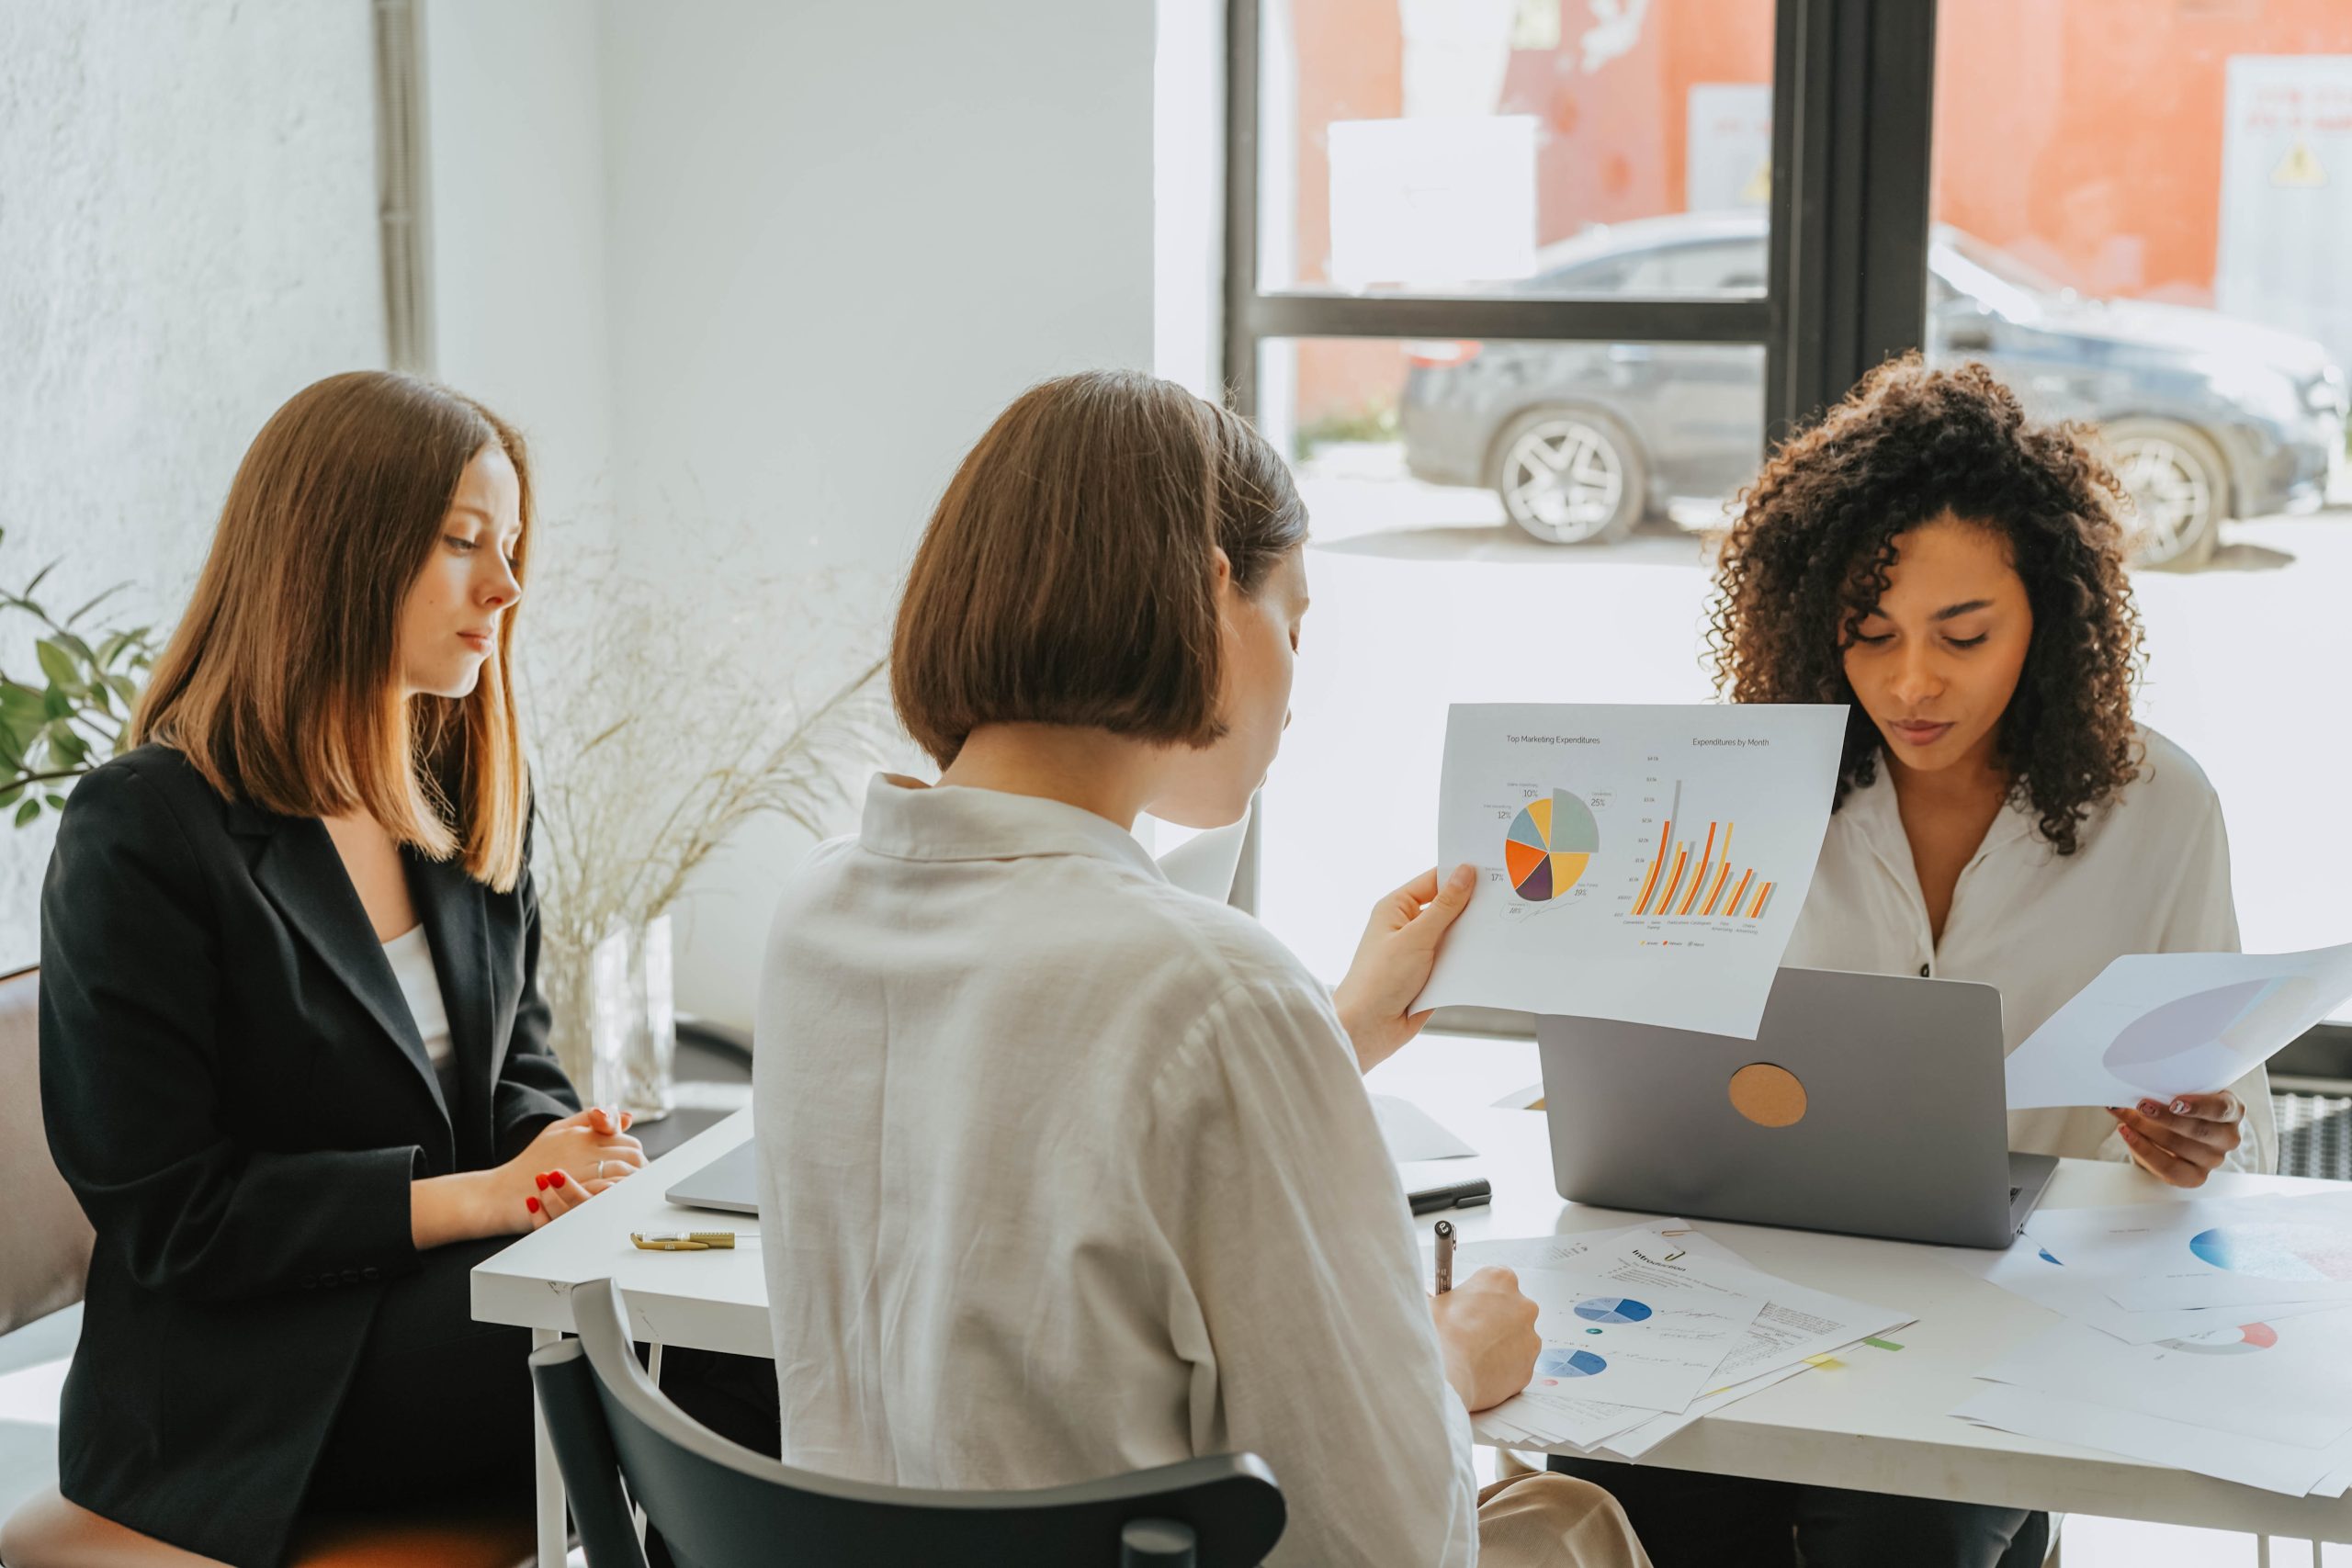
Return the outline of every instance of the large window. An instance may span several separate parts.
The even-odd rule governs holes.
[[[1298,725],[1266,793],[1256,898],[1262,917],[1321,971],[1339,973],[1364,903],[1430,855],[1442,716],[1449,700],[1701,700],[1712,690],[1702,659],[1708,564],[1703,539],[1777,432],[1817,411],[1886,354],[1918,345],[1934,360],[1986,359],[2040,413],[2094,423],[2136,502],[2137,588],[2151,637],[2143,715],[2200,759],[2228,807],[2246,944],[2288,949],[2352,935],[2329,873],[2352,863],[2352,824],[2310,807],[2352,770],[2352,730],[2335,689],[2352,660],[2352,622],[2332,607],[2352,572],[2343,371],[2352,342],[2352,9],[2337,0],[1982,0],[1936,8],[1838,0],[1236,0],[1227,370],[1240,400],[1292,457],[1317,530]]]
[[[2352,6],[2335,0],[1973,0],[1943,6],[1937,45],[1933,220],[1939,277],[1927,330],[1931,354],[1984,359],[2041,413],[2097,421],[2140,504],[2147,554],[2166,567],[2136,574],[2150,646],[2142,716],[2190,750],[2220,790],[2231,832],[2238,908],[2249,949],[2298,949],[2352,937],[2352,910],[2335,887],[2352,863],[2352,820],[2315,803],[2340,798],[2352,773],[2352,718],[2343,691],[2352,662],[2352,621],[2340,607],[2352,580],[2352,493],[2345,489],[2345,379],[2352,348]]]

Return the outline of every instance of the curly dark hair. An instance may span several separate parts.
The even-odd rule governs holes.
[[[1849,706],[1836,804],[1874,780],[1883,741],[1844,674],[1843,650],[1887,589],[1900,534],[1947,515],[1983,525],[2006,536],[2035,621],[2019,682],[1996,732],[1999,759],[2012,775],[2012,801],[2034,811],[2041,834],[2063,855],[2077,850],[2079,826],[2134,777],[2142,762],[2131,698],[2142,668],[2140,618],[2124,569],[2119,510],[2124,492],[2078,425],[2029,423],[2015,395],[1981,364],[1928,371],[1915,354],[1880,366],[1818,423],[1781,445],[1741,497],[1741,512],[1721,546],[1710,639],[1717,689],[1736,703],[1815,702]]]

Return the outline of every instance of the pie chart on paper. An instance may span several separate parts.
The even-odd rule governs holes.
[[[1579,1378],[1595,1375],[1606,1370],[1607,1360],[1600,1356],[1585,1349],[1547,1348],[1539,1355],[1536,1370],[1539,1376],[1555,1379]]]
[[[1530,902],[1545,902],[1564,896],[1577,884],[1599,848],[1598,828],[1590,809],[1581,798],[1566,791],[1555,790],[1548,799],[1531,800],[1516,816],[1505,839],[1505,870],[1518,897]]]
[[[2207,1334],[2156,1341],[2160,1348],[2189,1354],[2209,1355],[2238,1355],[2274,1348],[2278,1342],[2278,1332],[2267,1323],[2255,1322]]]
[[[1625,1325],[1645,1321],[1654,1314],[1647,1304],[1634,1299],[1600,1297],[1587,1300],[1577,1304],[1573,1310],[1577,1317],[1589,1322],[1612,1325]]]
[[[2103,1055],[2104,1066],[2124,1081],[2149,1092],[2169,1097],[2189,1082],[2228,1083],[2241,1077],[2290,1034],[2316,991],[2312,980],[2300,975],[2237,982],[2179,998],[2149,1010],[2121,1030]]]

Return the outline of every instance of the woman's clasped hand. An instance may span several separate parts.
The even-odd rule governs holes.
[[[594,1107],[576,1115],[548,1123],[516,1157],[488,1174],[510,1196],[516,1229],[537,1228],[645,1167],[645,1157],[640,1142],[627,1133],[634,1119],[629,1111]]]

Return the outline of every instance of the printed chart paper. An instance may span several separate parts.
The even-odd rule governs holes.
[[[1631,1280],[1633,1270],[1763,1300],[1764,1303],[1690,1404],[1664,1413],[1597,1397],[1562,1380],[1545,1387],[1542,1378],[1523,1394],[1474,1418],[1476,1433],[1488,1441],[1542,1446],[1606,1447],[1634,1458],[1701,1417],[1808,1368],[1811,1359],[1910,1322],[1909,1315],[1813,1291],[1752,1269],[1732,1250],[1675,1218],[1619,1231],[1484,1242],[1464,1248],[1459,1264],[1469,1269],[1504,1265],[1521,1272],[1521,1288],[1540,1303],[1574,1289],[1568,1270],[1610,1265],[1618,1278]],[[1606,1325],[1586,1325],[1586,1339],[1606,1338]],[[1544,1318],[1539,1317],[1539,1332],[1550,1338]]]
[[[2120,1307],[2109,1295],[2100,1277],[2072,1267],[2049,1245],[2030,1234],[2004,1252],[1959,1247],[1938,1249],[1954,1267],[2129,1344],[2150,1344],[2167,1339],[2193,1337],[2235,1327],[2250,1314],[2246,1309],[2223,1306],[2136,1312]],[[2322,1301],[2298,1303],[2270,1303],[2260,1308],[2263,1315],[2274,1318],[2339,1308],[2344,1303]]]
[[[2325,1017],[2352,993],[2352,945],[2284,954],[2176,953],[2120,956],[2007,1058],[2007,1102],[2010,1108],[2129,1105],[2146,1096],[2161,1100],[2225,1089]]]
[[[2332,1301],[2352,1303],[2352,1192],[2309,1195],[2181,1200],[2096,1209],[2040,1211],[2028,1222],[2027,1234],[2105,1292],[2119,1306],[2132,1312]]]
[[[2221,1434],[2323,1450],[2352,1434],[2352,1314],[2338,1312],[2249,1324],[2218,1334],[2145,1346],[2126,1345],[2082,1323],[2062,1323],[1975,1374],[1979,1379],[2163,1419],[2185,1419]]]
[[[1809,888],[1830,813],[1847,711],[1838,705],[1454,705],[1450,711],[1442,785],[1439,863],[1480,867],[1480,884],[1449,935],[1416,1010],[1459,1003],[1623,1021],[1754,1039],[1778,968]]]

